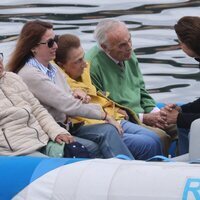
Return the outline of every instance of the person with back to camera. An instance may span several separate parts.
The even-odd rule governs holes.
[[[197,119],[200,118],[200,98],[198,98],[198,99],[192,102],[179,106],[175,104],[167,104],[163,110],[167,113],[167,118],[166,120],[168,124],[172,124],[176,123],[178,128],[178,135],[179,139],[178,143],[179,149],[179,154],[182,155],[188,153],[189,147],[189,140],[188,136],[192,122]],[[174,28],[179,40],[180,48],[189,56],[196,59],[199,63],[199,67],[200,65],[200,17],[194,16],[185,16],[178,20],[177,24],[175,24]]]

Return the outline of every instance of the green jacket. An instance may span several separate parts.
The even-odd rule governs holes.
[[[88,51],[86,55],[86,60],[90,62],[91,68],[91,76],[93,83],[97,89],[103,92],[110,92],[108,97],[119,104],[129,108],[134,112],[139,113],[149,113],[156,106],[155,102],[145,89],[145,84],[141,72],[139,68],[137,59],[134,53],[132,54],[131,59],[124,62],[125,66],[123,70],[111,59],[101,50],[96,46]]]

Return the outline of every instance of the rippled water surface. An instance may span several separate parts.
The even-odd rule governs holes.
[[[199,87],[200,73],[197,62],[187,56],[179,49],[175,32],[174,33],[173,26],[180,17],[187,15],[193,15],[200,16],[200,0],[193,0],[189,1],[183,0],[109,0],[81,0],[77,1],[73,0],[19,0],[0,0],[0,49],[5,55],[5,64],[12,50],[19,33],[24,23],[29,20],[37,19],[46,20],[54,24],[56,34],[72,33],[78,35],[81,39],[83,46],[86,51],[94,45],[93,32],[98,21],[103,18],[115,17],[127,23],[132,36],[134,48],[137,55],[147,88],[153,97],[160,102],[186,102],[191,101],[200,96]]]

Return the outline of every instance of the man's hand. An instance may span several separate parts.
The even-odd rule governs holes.
[[[56,142],[60,144],[62,144],[64,142],[68,144],[74,142],[74,137],[72,135],[64,134],[61,134],[57,135],[57,137],[55,139]]]
[[[143,117],[143,123],[150,126],[155,127],[162,128],[160,129],[165,129],[167,127],[166,118],[167,116],[165,112],[163,111],[161,112],[160,110],[159,112],[149,113],[144,114]]]
[[[78,99],[79,99],[84,103],[89,103],[91,99],[92,98],[88,95],[87,94],[87,93],[80,89],[75,89],[73,92],[73,96]]]

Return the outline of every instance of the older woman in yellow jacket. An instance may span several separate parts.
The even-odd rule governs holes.
[[[91,103],[99,104],[101,105],[103,109],[117,120],[119,120],[128,119],[129,117],[126,111],[125,111],[117,104],[111,100],[107,98],[107,95],[100,92],[96,90],[95,86],[93,85],[92,84],[90,76],[90,66],[88,62],[80,78],[81,80],[78,81],[72,78],[66,73],[67,82],[68,82],[70,86],[74,91],[78,93],[78,92],[82,94],[82,96],[83,100],[93,102]],[[76,117],[78,118],[72,119],[74,123],[84,121],[84,124],[105,123],[105,121],[101,120],[88,119],[86,118]],[[135,122],[140,123],[135,113],[132,113],[130,110],[132,118]]]
[[[123,136],[123,140],[135,158],[138,159],[144,160],[156,155],[162,154],[162,146],[159,137],[153,132],[137,124],[139,123],[136,116],[132,113],[133,118],[136,123],[133,123],[127,120],[128,116],[127,112],[121,106],[110,100],[105,95],[100,93],[96,91],[96,88],[92,84],[90,77],[89,70],[89,64],[86,63],[84,59],[84,52],[81,46],[79,38],[73,35],[67,34],[59,37],[58,44],[58,49],[57,49],[55,62],[59,65],[66,74],[66,78],[68,83],[73,90],[81,97],[83,101],[87,103],[89,101],[93,103],[97,103],[101,105],[104,110],[118,120],[122,127],[124,132]],[[85,118],[77,118],[79,117],[71,119],[75,122],[81,121],[87,124],[102,123],[106,123],[106,121],[98,121]]]

